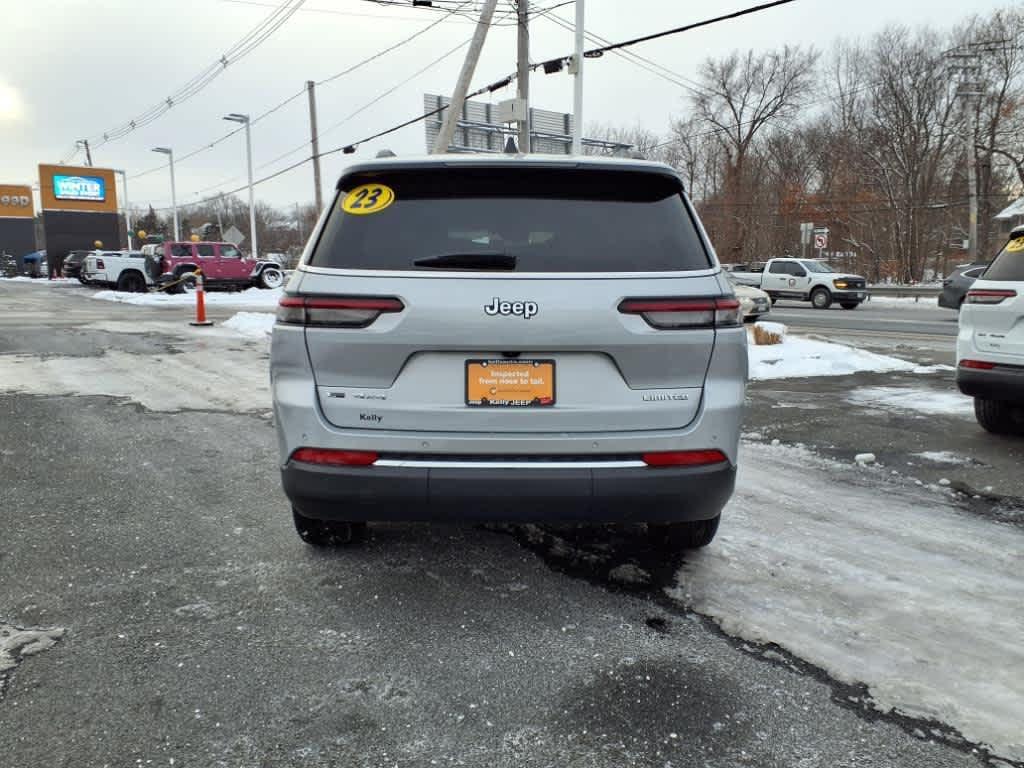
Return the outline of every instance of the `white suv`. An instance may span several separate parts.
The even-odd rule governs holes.
[[[1024,435],[1024,226],[1012,232],[1008,243],[968,292],[960,316],[960,327],[957,345],[957,384],[962,392],[974,397],[977,421],[990,433]]]

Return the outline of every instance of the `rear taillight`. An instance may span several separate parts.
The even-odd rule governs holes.
[[[620,303],[618,308],[621,313],[639,315],[652,327],[660,329],[681,329],[738,326],[741,322],[740,302],[734,298],[683,299],[662,299],[625,299]]]
[[[711,465],[729,461],[721,450],[711,449],[709,450],[699,450],[656,452],[643,454],[642,459],[648,466],[657,468],[662,467],[690,467]]]
[[[960,361],[959,366],[963,368],[979,370],[991,370],[995,368],[996,364],[990,362],[966,359]]]
[[[103,260],[101,259],[96,259],[96,268],[101,270],[105,269],[105,265]]]
[[[308,326],[351,328],[364,328],[372,324],[382,313],[397,313],[404,310],[404,305],[399,299],[391,297],[341,297],[321,298],[289,296],[281,299],[277,312],[278,323]]]
[[[1000,303],[1006,299],[1017,297],[1016,290],[994,289],[974,289],[967,292],[966,299],[967,303],[974,304],[994,305]]]
[[[331,466],[370,466],[378,460],[379,456],[376,452],[309,448],[300,448],[293,453],[291,459],[298,462]]]

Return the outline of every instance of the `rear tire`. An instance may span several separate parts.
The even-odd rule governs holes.
[[[648,530],[652,540],[657,546],[674,551],[681,549],[700,549],[711,543],[715,536],[720,522],[720,515],[709,520],[669,523],[648,524]]]
[[[839,305],[845,310],[853,310],[859,308],[859,302],[844,302]]]
[[[117,282],[116,290],[121,292],[138,293],[145,292],[146,288],[145,280],[142,275],[136,272],[127,272],[121,274]]]
[[[196,292],[197,288],[197,280],[195,275],[189,274],[182,277],[178,287],[181,292],[190,294]]]
[[[992,434],[1024,436],[1024,406],[1016,406],[1009,402],[974,398],[974,405],[976,418],[980,426]]]
[[[825,310],[829,309],[832,303],[832,297],[829,291],[824,288],[816,288],[811,294],[811,303],[815,309]]]
[[[284,282],[284,276],[282,272],[275,267],[268,266],[261,271],[258,279],[258,283],[261,288],[268,289],[273,289],[281,287]]]
[[[319,548],[350,546],[355,545],[365,538],[366,530],[366,523],[362,522],[327,521],[306,517],[292,507],[295,528],[300,538],[308,545]]]

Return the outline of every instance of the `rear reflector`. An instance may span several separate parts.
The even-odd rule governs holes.
[[[641,458],[649,467],[685,467],[702,466],[721,463],[729,460],[721,450],[693,450],[689,451],[677,451],[645,453]]]
[[[625,299],[620,303],[618,308],[621,313],[639,315],[652,327],[660,329],[682,329],[738,326],[741,321],[740,302],[734,298],[719,298],[689,299],[659,298],[657,299]]]
[[[376,452],[336,450],[311,448],[300,448],[292,454],[291,460],[306,463],[333,466],[370,466],[378,460],[379,456]]]
[[[397,313],[404,310],[404,305],[399,299],[392,297],[329,297],[320,298],[292,296],[286,296],[280,300],[277,312],[277,322],[285,324],[326,327],[355,328],[364,328],[372,324],[382,313]]]
[[[963,368],[979,370],[991,370],[996,368],[996,364],[990,362],[967,359],[960,361],[959,366]]]
[[[982,304],[991,305],[998,304],[1008,298],[1013,298],[1017,296],[1016,290],[992,289],[977,289],[968,291],[966,298],[967,303],[972,304]]]

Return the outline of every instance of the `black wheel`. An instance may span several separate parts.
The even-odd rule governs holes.
[[[1000,435],[1017,435],[1024,436],[1024,406],[1017,406],[1007,402],[974,398],[974,408],[977,421],[988,432]]]
[[[142,275],[136,272],[126,272],[121,274],[117,282],[116,290],[123,292],[137,293],[138,292],[145,292],[146,288],[145,280]]]
[[[818,287],[811,294],[811,302],[814,308],[824,310],[829,308],[832,303],[832,297],[830,293],[827,289]]]
[[[716,534],[720,521],[720,515],[709,520],[686,522],[649,524],[648,529],[653,542],[658,546],[672,550],[685,549],[698,549],[706,546],[711,543]]]
[[[194,274],[187,274],[182,277],[178,287],[182,293],[194,293],[197,289],[197,280]]]
[[[281,287],[284,282],[284,274],[278,268],[268,266],[262,270],[258,278],[259,286],[265,289],[273,289]]]
[[[360,522],[326,521],[306,517],[293,508],[293,519],[296,530],[300,538],[306,543],[315,547],[328,547],[349,546],[357,543],[365,537],[366,523]]]
[[[774,296],[770,296],[771,306],[775,306],[778,300],[778,298]]]
[[[839,305],[845,310],[854,310],[859,306],[859,302],[843,302]]]

